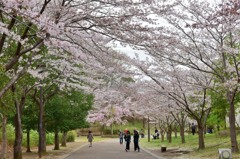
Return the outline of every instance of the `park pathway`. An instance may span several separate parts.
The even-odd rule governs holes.
[[[100,142],[94,143],[93,141],[93,147],[89,147],[89,145],[86,145],[80,148],[76,151],[69,155],[70,156],[65,157],[65,159],[165,159],[163,158],[162,158],[150,153],[149,151],[141,149],[140,152],[134,151],[133,148],[133,144],[131,141],[130,150],[131,151],[125,152],[125,144],[120,145],[118,139],[109,139]]]

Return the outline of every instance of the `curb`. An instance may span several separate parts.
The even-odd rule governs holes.
[[[153,153],[146,149],[141,147],[142,150],[151,155],[157,158],[158,159],[165,159]]]
[[[64,159],[69,156],[74,152],[75,152],[84,147],[88,145],[88,143],[86,143],[82,145],[81,146],[76,148],[68,154],[65,155],[60,157],[59,159]]]

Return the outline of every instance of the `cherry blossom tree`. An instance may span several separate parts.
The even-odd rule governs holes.
[[[105,78],[107,86],[108,87],[102,87],[95,90],[94,93],[95,97],[94,108],[93,110],[89,112],[88,119],[89,123],[93,123],[97,122],[104,126],[111,126],[112,133],[113,135],[113,124],[124,124],[128,121],[123,118],[133,115],[130,109],[131,107],[131,96],[129,96],[130,92],[129,93],[129,88],[126,86],[130,83],[133,82],[131,78],[122,77],[117,74],[118,71],[111,70],[116,74],[112,74],[112,75]]]
[[[135,20],[146,21],[151,24],[151,19],[146,16],[152,12],[146,12],[144,8],[151,5],[155,6],[160,4],[153,4],[153,0],[147,4],[142,1],[128,1],[122,0],[110,2],[106,0],[99,2],[94,1],[56,0],[57,1],[49,0],[40,1],[38,0],[10,0],[8,1],[0,0],[0,10],[1,18],[0,22],[1,40],[0,38],[1,71],[8,79],[5,85],[0,88],[0,98],[13,86],[15,82],[27,72],[40,79],[42,85],[44,74],[49,75],[49,72],[38,74],[38,66],[44,65],[48,68],[55,66],[53,70],[59,75],[57,79],[52,80],[52,82],[58,83],[60,88],[64,88],[67,85],[84,89],[85,84],[94,83],[89,77],[99,71],[104,72],[104,65],[110,63],[113,50],[107,46],[108,41],[117,40],[127,43],[136,41],[135,35],[138,31],[145,32],[150,31],[144,26],[142,26]],[[80,70],[76,76],[77,67],[69,67],[75,65],[82,67],[85,75],[88,72],[88,76],[81,76]],[[48,60],[42,60],[42,58],[48,58]],[[91,77],[97,79],[97,75]],[[42,92],[42,86],[38,89]],[[43,101],[40,100],[41,105],[43,105]],[[40,96],[41,100],[44,97]],[[73,75],[72,70],[75,74]]]
[[[0,90],[0,98],[10,87],[10,86],[22,76],[32,62],[41,57],[45,53],[65,57],[71,55],[79,60],[86,59],[87,64],[97,67],[99,63],[94,63],[87,60],[92,59],[103,60],[102,55],[110,54],[111,50],[109,49],[108,42],[116,40],[125,43],[132,43],[136,41],[136,36],[138,32],[144,33],[150,31],[144,23],[145,20],[148,24],[152,23],[152,19],[146,16],[152,13],[151,10],[151,6],[156,7],[162,5],[159,3],[154,3],[154,1],[147,3],[144,0],[132,1],[119,0],[111,2],[104,0],[99,2],[86,0],[82,1],[74,0],[69,1],[67,0],[46,0],[42,1],[38,0],[27,0],[17,1],[13,0],[5,1],[0,1],[1,7],[1,14],[3,18],[1,20],[1,32],[3,36],[0,41],[0,50],[1,56],[5,58],[4,63],[0,64],[5,70],[5,72],[9,72],[18,65],[22,65],[17,70],[17,74],[13,76],[9,76],[9,82]],[[11,49],[12,44],[16,46],[16,49]]]
[[[230,1],[228,0],[215,3],[203,1],[186,1],[176,0],[177,6],[168,10],[168,14],[158,14],[156,11],[156,16],[164,20],[165,23],[161,25],[162,27],[152,35],[152,39],[144,43],[144,50],[149,54],[157,61],[170,61],[177,65],[198,71],[201,75],[203,73],[214,79],[215,84],[224,92],[229,104],[230,112],[229,120],[230,122],[231,146],[233,152],[238,152],[239,150],[236,138],[235,123],[235,110],[234,106],[235,96],[239,93],[238,89],[239,79],[239,62],[238,58],[239,48],[237,47],[239,42],[239,18],[238,14],[239,10],[239,1]]]
[[[184,135],[186,122],[187,114],[183,109],[178,106],[176,101],[172,100],[168,97],[166,92],[160,90],[156,84],[155,82],[148,80],[144,80],[138,83],[139,87],[141,84],[141,89],[137,91],[139,91],[144,92],[139,97],[137,100],[138,101],[135,108],[132,108],[142,115],[147,115],[147,114],[153,118],[157,121],[160,129],[161,139],[163,142],[164,140],[164,136],[167,131],[168,134],[168,141],[171,142],[171,133],[173,125],[176,121],[178,125],[179,125],[182,142],[183,143],[185,142],[185,138]]]
[[[213,85],[212,78],[207,76],[203,73],[199,73],[198,71],[191,70],[186,67],[182,67],[179,65],[174,65],[174,63],[170,61],[165,61],[157,59],[157,60],[153,59],[150,61],[143,61],[139,62],[139,60],[133,60],[131,61],[140,71],[151,79],[154,83],[153,87],[152,85],[153,90],[166,97],[165,108],[166,110],[166,106],[174,108],[179,107],[179,110],[184,110],[191,118],[195,119],[198,124],[199,140],[199,149],[205,149],[204,139],[203,134],[204,136],[204,131],[206,120],[211,109],[211,103],[210,98],[207,93],[207,89],[212,89]],[[170,113],[171,111],[167,112]]]

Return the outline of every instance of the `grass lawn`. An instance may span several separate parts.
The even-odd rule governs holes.
[[[162,143],[160,139],[148,141],[147,135],[147,130],[145,127],[145,138],[141,138],[140,141],[140,146],[142,146],[148,149],[150,149],[160,151],[161,146],[167,146],[168,150],[172,148],[172,149],[177,148],[177,149],[189,151],[189,153],[184,155],[183,159],[215,159],[219,157],[218,150],[220,148],[231,148],[230,137],[222,137],[214,133],[212,134],[206,134],[205,137],[205,149],[203,150],[198,150],[198,136],[196,133],[194,136],[190,134],[185,133],[185,139],[186,143],[182,144],[179,134],[177,138],[176,139],[173,135],[172,139],[172,143],[168,143],[165,137],[165,141],[163,142]],[[115,125],[112,127],[116,130],[124,130],[127,128],[132,133],[134,128],[135,129],[140,130],[142,127],[142,123],[141,121],[136,121],[133,125],[132,123],[128,123],[125,125]],[[233,153],[232,155],[233,159],[240,159],[240,153]],[[151,129],[151,134],[155,133],[154,132],[155,125],[150,125]],[[240,147],[240,135],[238,135],[237,138],[239,145],[239,149]]]
[[[206,134],[205,137],[205,147],[207,147],[203,150],[198,150],[198,135],[196,134],[197,135],[186,134],[185,138],[186,142],[187,143],[182,144],[180,136],[176,138],[172,137],[172,143],[168,143],[166,140],[162,143],[160,139],[152,140],[151,138],[150,142],[148,142],[147,136],[144,138],[140,140],[140,144],[144,147],[150,149],[160,149],[161,146],[167,146],[168,150],[170,148],[178,148],[182,150],[187,150],[192,151],[186,155],[188,159],[189,158],[196,159],[200,158],[205,159],[209,159],[218,158],[218,149],[221,148],[231,148],[230,139],[229,137],[220,137],[215,134]],[[240,153],[235,153],[231,155],[233,155],[233,159],[239,159],[240,157]],[[238,136],[238,141],[240,141],[240,136]]]

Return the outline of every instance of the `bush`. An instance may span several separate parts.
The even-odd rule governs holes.
[[[111,135],[111,130],[107,129],[104,130],[104,135]],[[113,134],[117,135],[119,132],[119,130],[115,130],[114,128],[113,133]]]
[[[31,147],[35,147],[38,146],[39,136],[37,131],[35,130],[31,130],[30,133],[30,145]],[[27,134],[25,133],[24,132],[23,137],[22,145],[26,147],[27,145]]]
[[[14,129],[13,125],[9,124],[7,126],[7,131],[6,129],[7,133],[7,139],[9,144],[12,145],[14,144],[15,136],[15,127]]]
[[[221,130],[223,131],[219,131],[218,134],[220,137],[226,137],[230,136],[230,132],[227,130]]]
[[[67,142],[74,142],[77,135],[76,131],[72,130],[71,132],[70,130],[67,134]]]
[[[46,138],[46,144],[49,145],[53,145],[54,143],[54,133],[47,133]]]
[[[14,144],[15,134],[15,130],[14,132],[15,127],[14,129],[13,125],[9,124],[8,123],[6,127],[7,141],[9,145],[13,145]],[[2,140],[2,129],[0,129],[0,143]]]
[[[13,145],[14,144],[15,136],[15,127],[14,129],[13,125],[9,124],[7,126],[7,137],[8,143],[9,145]],[[31,130],[30,133],[30,146],[33,147],[34,147],[38,146],[39,136],[38,132],[35,130]],[[47,133],[46,136],[46,144],[49,145],[50,145],[54,144],[54,134],[52,133]],[[23,133],[23,136],[22,145],[26,147],[27,145],[27,134],[25,133]],[[1,136],[2,138],[2,132],[0,128],[0,142],[2,141]]]

